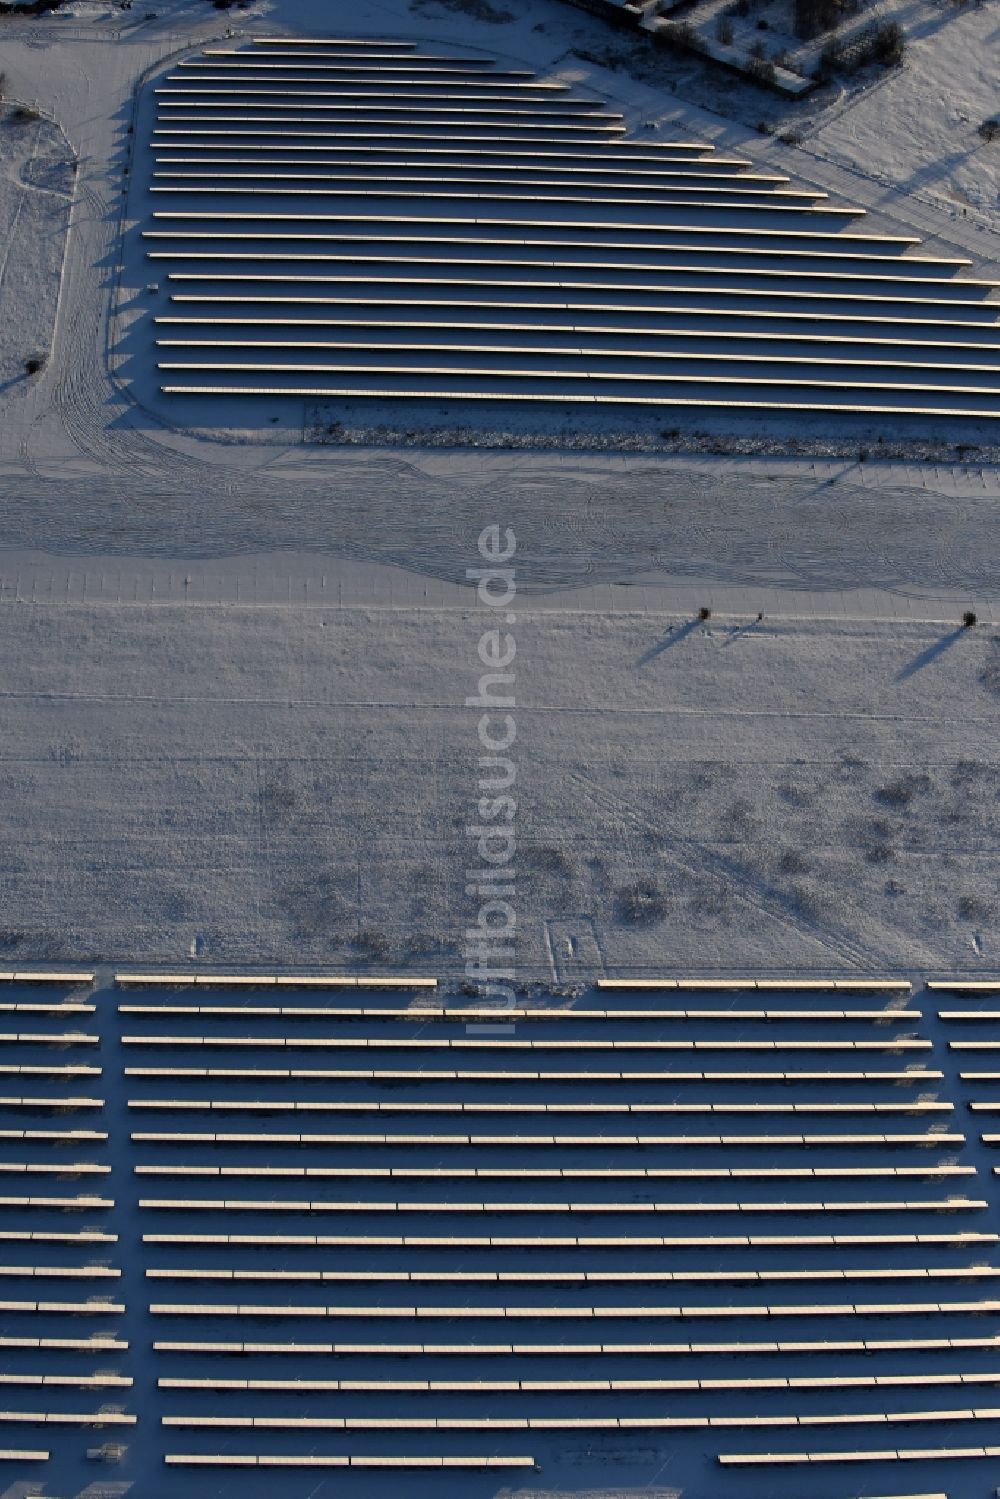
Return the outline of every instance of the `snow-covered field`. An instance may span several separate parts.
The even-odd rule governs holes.
[[[994,729],[1000,685],[1000,638],[988,626],[712,617],[528,607],[519,613],[516,634],[518,972],[528,981],[640,969],[995,969],[1000,773]],[[464,871],[474,862],[477,784],[477,644],[488,622],[464,609],[11,605],[3,607],[3,957],[181,961],[193,952],[207,962],[370,964],[461,976],[462,931],[476,918]],[[565,967],[573,932],[587,955]]]
[[[0,259],[0,402],[17,398],[26,378],[26,361],[48,358],[59,292],[73,184],[72,155],[63,136],[50,120],[31,116],[25,107],[9,103],[0,104],[0,220],[5,230]]]
[[[997,56],[999,15],[995,4],[957,6],[949,2],[936,7],[906,6],[898,16],[910,35],[905,63],[864,94],[817,114],[806,143],[810,153],[842,165],[880,185],[883,203],[891,212],[894,201],[915,199],[931,207],[947,220],[964,219],[982,230],[982,253],[996,257],[995,235],[1000,225],[1000,141],[985,142],[977,128],[1000,111]]]

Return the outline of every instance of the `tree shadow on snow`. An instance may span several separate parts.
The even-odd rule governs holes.
[[[907,680],[932,662],[948,650],[965,632],[964,627],[960,626],[934,642],[918,655],[899,672],[895,678],[896,684]]]

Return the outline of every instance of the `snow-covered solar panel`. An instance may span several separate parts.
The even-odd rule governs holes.
[[[94,991],[85,1029],[70,1028],[55,1001],[5,1033],[11,1066],[44,1067],[58,1044],[58,1067],[102,1066],[102,1099],[73,1094],[54,1077],[0,1103],[2,1152],[0,1296],[1,1426],[23,1428],[24,1452],[48,1439],[53,1456],[9,1460],[12,1479],[72,1474],[78,1492],[94,1479],[87,1451],[120,1449],[112,1473],[144,1492],[214,1494],[229,1473],[251,1490],[306,1499],[327,1467],[348,1498],[419,1489],[422,1462],[443,1495],[489,1499],[504,1465],[554,1472],[567,1451],[592,1490],[597,1442],[603,1483],[666,1482],[698,1499],[762,1499],[796,1453],[817,1454],[824,1473],[859,1460],[874,1479],[854,1492],[898,1493],[897,1467],[933,1462],[953,1499],[973,1499],[977,1453],[1000,1441],[1000,1237],[994,1225],[995,1137],[962,1128],[976,1112],[1000,1112],[991,1081],[956,1077],[951,1041],[990,1045],[991,1006],[943,1012],[907,977],[862,972],[804,979],[747,972],[607,978],[578,994],[526,994],[503,1018],[514,1030],[499,1037],[471,1030],[497,1013],[424,974],[256,972],[196,964],[185,971],[122,969]],[[404,1066],[326,1067],[325,1062],[387,1060],[395,1048]]]
[[[452,408],[515,405],[616,411],[684,407],[729,411],[913,414],[994,417],[1000,413],[1000,328],[989,281],[961,275],[962,260],[907,255],[914,236],[858,233],[846,227],[861,211],[696,141],[630,139],[614,109],[560,81],[415,41],[232,38],[174,65],[150,84],[157,111],[153,139],[161,160],[149,185],[156,208],[150,256],[168,268],[174,327],[200,335],[152,344],[163,397],[200,402],[247,400],[253,399]],[[327,361],[296,359],[293,329],[271,314],[281,306],[356,306],[361,324],[422,328],[420,342],[381,337],[363,345],[325,320]],[[379,255],[343,254],[344,276],[326,269],[334,258],[273,244],[307,219],[367,233]],[[437,233],[446,241],[462,226],[467,257],[431,258],[412,232],[414,201],[438,210]],[[658,239],[672,245],[708,240],[729,266],[694,257],[657,267],[635,258]],[[233,344],[214,332],[239,300],[255,306],[246,322],[275,329],[265,344]],[[455,341],[471,307],[491,315],[506,332],[502,348],[487,339]],[[314,285],[346,294],[289,297],[290,263],[324,261]],[[206,293],[186,294],[177,283],[196,278],[184,266],[212,258]],[[245,243],[218,245],[219,228],[237,218],[254,223]],[[260,296],[233,296],[247,260],[259,265]],[[556,246],[579,240],[584,227],[589,258],[573,264]],[[224,356],[233,347],[259,348],[273,356],[237,362]],[[436,264],[461,270],[450,282],[417,274]],[[345,214],[304,213],[324,198],[344,204]],[[781,235],[780,266],[760,263]],[[623,227],[642,237],[632,249],[620,244]],[[488,293],[488,300],[463,300],[462,288]],[[941,358],[946,328],[962,328]],[[497,238],[501,223],[520,231],[517,237]],[[855,264],[865,254],[879,257],[879,267]],[[580,341],[581,313],[587,316],[589,338]],[[482,316],[470,325],[487,332],[493,324]],[[638,222],[619,223],[626,204]]]

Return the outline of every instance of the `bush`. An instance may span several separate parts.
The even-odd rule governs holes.
[[[37,373],[43,368],[44,360],[38,356],[31,356],[25,362],[25,371],[29,376]]]
[[[892,21],[875,28],[871,35],[871,56],[873,60],[886,67],[896,65],[901,62],[905,54],[905,35],[900,25],[896,22]]]
[[[933,790],[933,784],[929,776],[922,772],[909,772],[895,781],[878,788],[874,793],[874,799],[883,805],[898,810],[907,808],[916,796],[924,796]],[[889,836],[892,830],[884,824],[879,824],[885,831],[884,836]]]
[[[27,123],[38,120],[40,117],[39,112],[33,107],[26,105],[18,105],[12,112],[11,117],[15,122],[22,123]]]
[[[674,51],[688,51],[700,49],[700,41],[694,27],[687,21],[665,23],[655,34],[661,44]]]
[[[974,627],[977,623],[977,616],[975,612],[970,610],[964,613],[962,619],[963,628],[969,629]]]
[[[542,873],[568,878],[572,878],[574,871],[573,863],[559,847],[548,845],[541,845],[528,851],[526,857],[531,866]]]
[[[388,938],[382,933],[376,930],[360,930],[352,941],[352,945],[359,955],[368,957],[375,960],[387,960],[391,955],[392,949]]]
[[[839,22],[846,8],[842,0],[794,0],[793,13],[793,25],[795,33],[800,39],[808,40],[826,31],[834,29]]]
[[[978,133],[984,142],[992,142],[1000,137],[1000,118],[994,117],[983,121],[978,128]],[[2,80],[0,80],[0,93],[2,93]]]
[[[901,61],[905,53],[905,34],[897,22],[887,22],[865,30],[846,42],[831,41],[824,47],[820,57],[818,76],[825,79],[835,72],[853,73],[873,62],[885,67],[894,66]]]
[[[800,133],[794,130],[789,130],[779,134],[778,139],[784,144],[796,147],[801,146],[803,139]]]
[[[774,83],[776,75],[773,63],[759,56],[751,55],[746,65],[745,72],[754,82],[766,86]],[[772,133],[772,128],[768,127],[767,133]]]
[[[842,66],[842,50],[839,43],[832,41],[825,45],[821,52],[815,74],[818,81],[825,81],[830,79],[834,73],[840,70]]]
[[[615,893],[616,914],[620,923],[641,926],[649,926],[657,924],[663,920],[668,910],[668,902],[662,890],[653,880],[643,879],[632,885],[619,888]]]

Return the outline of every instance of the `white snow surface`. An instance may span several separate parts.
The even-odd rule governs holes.
[[[15,105],[0,103],[0,221],[5,227],[0,260],[0,402],[22,394],[27,358],[44,358],[49,353],[57,305],[73,183],[70,150],[57,128],[45,118],[17,119]]]
[[[997,7],[989,3],[965,7],[909,5],[897,15],[909,35],[904,67],[890,71],[879,84],[851,100],[844,108],[832,107],[826,120],[821,113],[808,139],[809,150],[879,183],[884,189],[883,202],[890,212],[893,200],[916,197],[948,216],[970,217],[995,232],[1000,226],[1000,141],[985,142],[977,127],[1000,112],[1000,45]]]
[[[995,859],[1000,829],[1000,756],[995,728],[1000,678],[1000,637],[991,629],[880,621],[714,619],[528,605],[517,615],[515,680],[516,858],[511,861],[519,923],[517,973],[531,981],[578,977],[580,952],[591,973],[638,968],[815,970],[1000,967]],[[479,639],[498,624],[487,609],[425,607],[61,606],[3,605],[3,712],[0,728],[3,943],[12,954],[76,960],[96,955],[177,963],[194,947],[206,962],[368,963],[462,975],[463,932],[479,909],[464,872],[478,863],[468,827],[480,824],[478,710]]]

